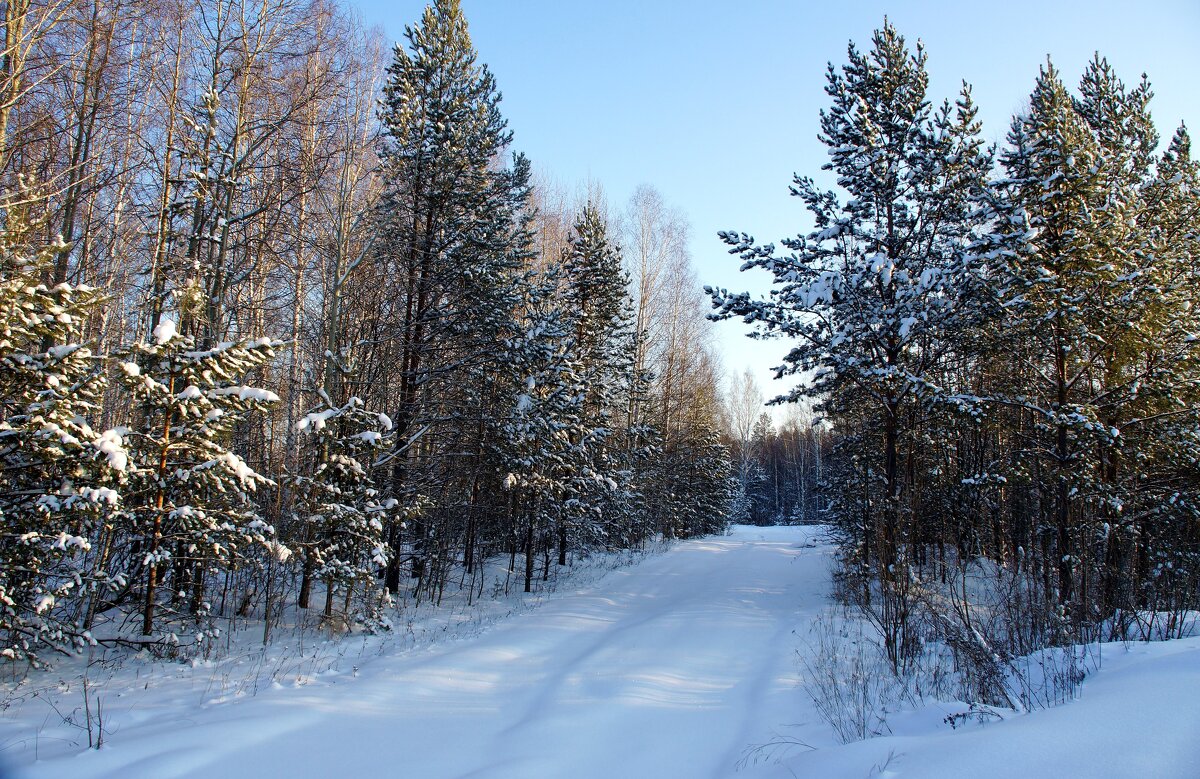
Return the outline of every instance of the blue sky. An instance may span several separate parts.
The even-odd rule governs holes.
[[[843,64],[848,40],[869,49],[871,34],[887,16],[912,45],[920,37],[929,55],[931,99],[954,98],[963,79],[972,84],[988,140],[1002,141],[1011,114],[1022,106],[1048,54],[1073,85],[1095,50],[1105,55],[1128,84],[1147,72],[1157,96],[1151,108],[1165,141],[1183,119],[1200,144],[1200,1],[1128,2],[870,2],[811,3],[800,0],[462,0],[476,47],[497,78],[516,148],[528,154],[539,171],[569,186],[598,181],[618,209],[641,182],[653,185],[691,220],[693,260],[702,282],[739,289],[763,289],[762,281],[742,274],[714,235],[720,229],[738,229],[766,241],[806,231],[809,220],[787,190],[793,172],[813,176],[825,161],[825,149],[816,139],[827,63]],[[786,347],[779,342],[753,343],[741,335],[739,323],[720,324],[717,334],[728,370],[753,367],[763,385]],[[393,41],[422,14],[423,0],[352,0],[368,24],[378,24]]]

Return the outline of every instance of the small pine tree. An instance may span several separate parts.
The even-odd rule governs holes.
[[[121,501],[117,489],[127,461],[119,429],[98,433],[87,424],[104,381],[100,365],[82,340],[88,311],[100,302],[99,292],[82,285],[59,284],[49,288],[44,282],[56,256],[66,248],[60,244],[31,248],[29,238],[34,231],[20,208],[9,209],[5,229],[0,234],[0,524],[0,657],[40,664],[39,649],[47,646],[66,653],[88,642],[88,619],[62,603],[81,603],[86,588],[95,593],[109,583],[104,571],[107,556],[94,554],[92,540]]]
[[[303,552],[306,580],[319,579],[326,584],[325,617],[332,618],[335,592],[338,587],[345,588],[345,603],[349,606],[355,586],[363,587],[364,622],[372,627],[384,624],[378,607],[386,600],[374,596],[375,573],[387,565],[390,553],[383,529],[397,508],[395,499],[381,499],[370,472],[385,445],[385,437],[393,425],[386,415],[367,411],[359,398],[351,397],[343,406],[334,405],[322,392],[324,404],[298,421],[298,430],[312,435],[310,447],[316,463],[311,475],[292,478],[296,494],[296,518],[304,540],[295,545]]]
[[[160,614],[160,591],[171,586],[175,602],[187,599],[192,616],[202,619],[209,611],[205,598],[206,575],[212,566],[231,568],[248,559],[251,546],[268,544],[275,531],[259,514],[251,497],[259,487],[273,484],[227,447],[235,425],[251,413],[279,400],[275,393],[241,384],[238,379],[274,358],[275,341],[262,339],[220,343],[210,349],[196,349],[193,337],[178,332],[174,321],[164,317],[153,331],[151,340],[134,346],[120,365],[122,382],[140,413],[140,424],[127,436],[131,465],[127,506],[144,561],[143,635],[151,635],[164,618]]]

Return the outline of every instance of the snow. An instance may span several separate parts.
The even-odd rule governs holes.
[[[791,756],[777,765],[762,765],[744,775],[758,779],[789,779],[794,776],[849,777],[970,777],[974,779],[1077,776],[1098,779],[1133,777],[1195,778],[1200,756],[1200,638],[1163,642],[1102,645],[1103,666],[1085,682],[1080,699],[1057,707],[952,730],[941,719],[967,707],[938,704],[904,716],[894,735]]]
[[[547,596],[522,596],[476,605],[516,612],[481,632],[408,648],[396,644],[431,625],[420,617],[399,617],[397,632],[383,637],[308,638],[302,649],[254,647],[261,634],[235,637],[227,660],[151,665],[132,657],[101,690],[107,735],[103,750],[85,750],[86,736],[47,724],[48,705],[25,690],[0,717],[0,755],[26,777],[132,777],[387,776],[399,769],[411,777],[744,777],[767,779],[790,777],[1193,776],[1200,761],[1200,639],[1104,646],[1102,668],[1084,683],[1080,699],[1057,708],[950,728],[943,719],[964,709],[963,704],[935,704],[889,717],[893,735],[841,746],[799,686],[801,635],[827,607],[832,547],[821,543],[821,528],[737,528],[729,535],[688,541],[582,586]],[[64,692],[61,671],[43,679],[64,712],[83,705],[79,687]],[[748,749],[782,739],[803,742],[767,752]],[[536,609],[519,598],[542,598]]]
[[[253,489],[258,478],[258,474],[241,458],[237,455],[231,452],[223,452],[218,456],[217,461],[221,462],[226,468],[230,472],[246,487]]]
[[[125,428],[115,428],[104,431],[97,440],[93,441],[93,445],[106,459],[109,467],[118,472],[124,472],[128,466],[128,454],[124,447],[123,435],[128,432]]]
[[[75,352],[84,348],[78,344],[68,344],[64,345],[53,346],[49,348],[48,353],[53,359],[61,361]]]
[[[223,387],[210,390],[210,394],[214,396],[235,396],[242,400],[250,400],[265,403],[274,403],[280,400],[279,396],[273,392],[264,389],[246,386],[232,386],[230,387]]]
[[[313,431],[319,431],[324,429],[328,420],[339,415],[342,410],[335,408],[332,408],[317,412],[310,413],[297,422],[296,427],[297,431],[304,431],[311,427]]]
[[[119,493],[110,488],[104,487],[96,488],[84,487],[79,490],[81,496],[87,500],[94,503],[103,503],[109,505],[116,505],[119,501],[120,497]]]
[[[177,328],[174,321],[164,317],[155,327],[152,332],[152,336],[158,345],[163,345],[169,341],[177,335]]]

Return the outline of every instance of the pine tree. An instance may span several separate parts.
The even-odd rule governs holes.
[[[554,298],[556,279],[551,271],[551,277],[529,287],[522,324],[522,334],[508,341],[505,356],[516,384],[522,388],[504,419],[501,455],[508,469],[503,484],[510,500],[510,507],[525,553],[525,591],[531,591],[535,550],[541,547],[542,536],[553,527],[561,534],[568,500],[578,493],[578,481],[586,465],[587,430],[584,409],[585,386],[579,374],[570,324]]]
[[[989,197],[990,231],[975,248],[985,263],[996,304],[990,323],[975,345],[984,364],[998,368],[984,404],[984,422],[1012,454],[993,474],[1004,482],[1011,509],[1011,544],[1057,611],[1056,632],[1047,640],[1076,640],[1083,626],[1114,618],[1114,635],[1121,634],[1120,621],[1153,599],[1155,571],[1185,569],[1174,540],[1195,544],[1179,531],[1197,515],[1185,474],[1196,472],[1196,355],[1192,331],[1195,279],[1195,215],[1187,216],[1186,135],[1173,141],[1160,162],[1154,157],[1158,138],[1148,111],[1152,94],[1146,79],[1128,89],[1098,54],[1085,70],[1077,98],[1069,93],[1052,65],[1042,68],[1027,111],[1014,118],[1002,160],[1007,175],[996,182]],[[973,483],[962,493],[968,499],[985,491]]]
[[[565,565],[569,534],[574,533],[579,540],[605,543],[622,532],[621,524],[629,518],[620,508],[636,501],[630,480],[631,476],[617,433],[618,415],[627,399],[621,393],[632,384],[633,347],[627,274],[623,271],[620,250],[609,241],[608,230],[598,208],[589,202],[577,218],[561,263],[563,281],[563,313],[572,327],[573,352],[582,387],[583,437],[578,441],[583,459],[576,473],[558,527],[559,565]]]
[[[607,227],[597,206],[588,202],[575,222],[561,264],[565,287],[563,297],[574,319],[576,348],[588,371],[604,381],[604,386],[595,388],[598,394],[612,392],[614,367],[620,338],[627,337],[629,328],[627,321],[628,275],[623,271],[620,251],[609,239]]]
[[[107,573],[107,544],[112,543],[110,524],[120,505],[120,480],[128,462],[120,429],[98,432],[90,426],[104,382],[102,367],[84,343],[84,328],[92,309],[102,301],[100,292],[82,285],[43,283],[65,245],[33,246],[34,227],[19,204],[7,209],[5,229],[0,234],[0,524],[0,657],[40,664],[39,651],[45,647],[67,653],[86,644],[95,602],[115,581]],[[67,606],[81,604],[89,592],[91,603],[85,612]],[[100,550],[92,543],[101,537]]]
[[[680,452],[683,468],[679,478],[679,494],[684,498],[679,504],[676,537],[686,538],[717,533],[724,529],[732,511],[737,485],[736,475],[727,447],[722,444],[715,428],[698,432],[695,442],[690,444],[686,452]]]
[[[398,44],[388,74],[380,117],[383,127],[384,192],[377,213],[378,253],[394,284],[391,317],[396,371],[396,435],[390,492],[405,505],[418,503],[424,494],[446,493],[452,471],[462,474],[461,463],[445,459],[466,446],[478,464],[486,449],[478,433],[485,428],[478,411],[489,402],[487,384],[517,301],[514,285],[522,251],[513,244],[521,203],[528,195],[528,164],[519,157],[508,171],[496,164],[512,138],[499,111],[500,96],[489,68],[478,63],[458,0],[439,0],[427,9],[419,26],[406,29],[407,50]],[[409,523],[406,553],[420,576],[436,529],[422,520]],[[388,534],[394,553],[386,583],[392,592],[399,588],[399,559],[406,540],[394,523]]]
[[[160,612],[160,591],[169,585],[173,592],[172,604],[186,599],[192,616],[200,620],[211,610],[205,599],[207,576],[212,566],[230,569],[251,558],[253,546],[268,548],[275,530],[260,516],[252,497],[259,487],[273,485],[228,447],[235,427],[251,413],[279,400],[273,392],[241,384],[240,378],[273,359],[276,343],[267,338],[220,343],[208,349],[197,349],[193,338],[178,332],[174,320],[164,317],[151,334],[151,340],[131,347],[120,367],[122,384],[130,394],[140,418],[126,437],[131,469],[125,503],[144,560],[143,635],[151,636],[164,619]]]
[[[307,576],[326,582],[325,618],[332,618],[336,587],[344,587],[347,606],[356,586],[363,588],[364,620],[368,625],[380,624],[379,600],[372,592],[375,572],[386,566],[390,553],[384,534],[384,526],[397,507],[395,499],[382,499],[371,475],[375,461],[386,447],[385,436],[391,429],[391,420],[385,415],[366,411],[361,400],[353,396],[341,407],[330,403],[326,395],[323,406],[309,413],[298,422],[298,430],[312,434],[310,447],[316,462],[311,475],[294,477],[293,484],[296,494],[296,519],[305,540],[296,545],[302,552]]]
[[[496,180],[496,200],[487,229],[487,239],[480,247],[490,253],[485,271],[475,275],[475,288],[467,297],[471,305],[463,310],[464,320],[471,322],[471,339],[465,350],[470,357],[463,362],[463,376],[457,381],[467,400],[456,424],[460,437],[457,452],[472,452],[469,462],[461,457],[463,492],[470,498],[460,502],[458,511],[466,513],[465,529],[451,527],[466,537],[443,540],[443,546],[460,543],[468,572],[474,573],[477,557],[481,559],[489,547],[500,542],[502,523],[495,520],[506,510],[502,502],[504,479],[512,469],[508,454],[511,415],[526,390],[526,375],[515,376],[509,350],[529,332],[528,314],[544,291],[536,274],[529,271],[534,255],[533,221],[536,217],[530,163],[523,155],[516,154],[509,169],[501,171]]]
[[[964,86],[956,103],[932,107],[927,99],[926,55],[919,43],[913,54],[893,26],[887,24],[874,34],[872,50],[863,54],[851,43],[842,71],[828,67],[826,91],[833,105],[821,113],[821,141],[828,147],[830,160],[823,168],[833,172],[848,198],[843,202],[834,191],[822,191],[813,179],[797,177],[791,192],[803,201],[816,222],[808,236],[783,241],[790,254],[778,256],[773,245],[758,245],[746,234],[720,233],[746,268],[761,268],[773,276],[777,285],[768,301],[711,290],[717,318],[739,316],[765,334],[793,339],[781,373],[814,377],[791,392],[790,401],[807,397],[822,401],[834,424],[854,407],[870,409],[869,435],[859,440],[864,449],[857,453],[870,497],[861,505],[859,547],[866,560],[874,551],[884,583],[906,581],[904,550],[910,535],[913,511],[903,458],[924,409],[945,393],[934,379],[947,354],[947,337],[968,315],[963,288],[972,271],[966,249],[972,241],[973,208],[992,163],[978,136],[979,127],[969,88]]]

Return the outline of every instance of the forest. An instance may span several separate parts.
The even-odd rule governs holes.
[[[0,176],[3,182],[3,338],[0,342],[0,511],[5,519],[0,555],[0,630],[5,658],[28,665],[99,642],[197,653],[215,633],[215,618],[263,619],[265,642],[278,611],[296,603],[345,628],[385,628],[391,595],[439,600],[446,585],[484,588],[477,561],[506,554],[526,590],[578,553],[639,547],[652,537],[683,538],[723,528],[734,482],[719,422],[718,367],[705,335],[703,296],[686,251],[686,222],[645,186],[618,212],[598,196],[575,203],[549,178],[539,184],[506,125],[494,76],[477,58],[458,2],[437,2],[391,52],[346,9],[330,2],[23,2],[6,3],[6,41],[0,85]]]
[[[1153,94],[1146,76],[1128,87],[1100,53],[1087,64],[1076,91],[1068,87],[1051,61],[1042,66],[1025,110],[1013,117],[1003,146],[984,144],[970,85],[942,103],[927,95],[926,53],[885,22],[866,51],[850,45],[845,66],[828,68],[820,132],[839,191],[823,189],[811,176],[796,176],[791,191],[810,214],[814,228],[775,247],[733,230],[720,236],[746,270],[769,273],[774,285],[768,298],[708,288],[718,317],[743,319],[761,336],[785,338],[789,349],[778,373],[805,379],[781,400],[812,403],[829,433],[817,516],[836,527],[842,554],[836,582],[840,596],[879,630],[892,670],[902,676],[933,643],[949,649],[977,686],[972,695],[988,704],[1013,705],[1004,683],[1009,662],[1040,649],[1100,641],[1187,635],[1200,605],[1200,440],[1196,316],[1200,247],[1200,173],[1182,123],[1162,150],[1149,107]],[[780,467],[758,476],[768,502]]]
[[[1087,673],[1070,649],[1104,642],[1183,638],[1195,630],[1200,602],[1200,173],[1182,123],[1164,143],[1152,117],[1149,78],[1126,83],[1099,52],[1071,85],[1048,58],[1001,142],[986,143],[970,85],[949,97],[930,95],[926,51],[887,22],[825,73],[826,105],[813,107],[828,162],[791,183],[809,224],[775,245],[736,229],[702,239],[770,291],[759,295],[705,284],[692,265],[688,219],[649,184],[615,206],[595,180],[579,195],[521,153],[493,74],[474,47],[459,0],[435,0],[392,49],[337,0],[9,0],[0,76],[0,654],[13,678],[98,648],[203,659],[230,625],[253,625],[262,646],[298,613],[313,614],[327,635],[389,633],[398,603],[499,597],[485,569],[500,560],[507,588],[534,591],[588,557],[779,525],[817,525],[835,551],[831,598],[877,634],[884,673],[908,692],[929,684],[970,704],[1023,712],[1072,696]],[[727,376],[712,329],[728,320],[777,345],[783,394],[759,386],[750,371]],[[808,692],[834,728],[850,681],[837,677],[843,656],[811,654]],[[1055,650],[1073,659],[1036,679],[1020,663]],[[876,735],[864,719],[845,733]]]

